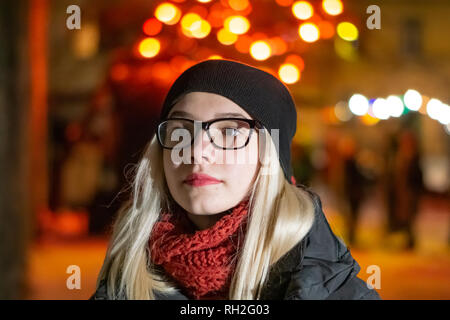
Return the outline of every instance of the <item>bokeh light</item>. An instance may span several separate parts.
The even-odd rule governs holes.
[[[434,98],[433,98],[428,101],[428,102],[426,106],[426,110],[429,117],[435,120],[437,120],[443,124],[447,124],[446,119],[447,118],[448,120],[448,113],[447,109],[448,107],[439,100]]]
[[[252,43],[253,42],[252,37],[251,37],[247,35],[241,35],[243,36],[239,36],[239,37],[235,43],[235,47],[238,52],[243,53],[249,53],[249,50]]]
[[[310,43],[314,42],[318,40],[320,35],[320,32],[317,26],[313,23],[307,22],[309,23],[303,23],[299,28],[299,34],[302,40],[306,42]]]
[[[220,43],[224,45],[231,45],[235,43],[237,41],[238,37],[236,34],[230,32],[224,28],[223,28],[219,30],[217,34],[217,38]]]
[[[286,57],[285,62],[285,63],[289,63],[295,65],[299,70],[301,73],[304,69],[304,61],[299,55],[295,54],[290,54]]]
[[[276,0],[276,3],[281,6],[286,7],[291,6],[293,2],[293,0]]]
[[[245,34],[249,29],[250,27],[250,23],[247,18],[246,18],[242,16],[231,16],[224,20],[224,28],[233,33],[239,35]]]
[[[189,37],[200,38],[204,38],[209,34],[211,30],[211,26],[208,21],[203,19],[196,13],[190,12],[184,16],[181,20],[181,26],[183,34]]]
[[[278,72],[280,79],[284,82],[288,84],[292,84],[298,82],[300,78],[300,72],[298,68],[293,64],[287,63],[281,65]]]
[[[211,27],[208,21],[202,19],[202,20],[194,22],[191,26],[191,32],[194,37],[199,39],[204,38],[209,35],[210,31],[211,31]]]
[[[280,37],[273,37],[268,40],[268,42],[271,48],[273,56],[274,55],[282,55],[287,52],[288,47],[287,43]]]
[[[292,12],[296,18],[302,20],[306,20],[312,17],[314,13],[314,10],[311,4],[305,1],[296,1],[292,6]]]
[[[362,115],[360,119],[363,124],[370,126],[374,125],[380,121],[381,120],[375,117],[374,117],[367,113],[367,114]]]
[[[386,100],[388,109],[390,112],[390,116],[394,117],[398,117],[402,115],[404,111],[404,107],[403,102],[400,97],[392,95],[390,95]]]
[[[158,34],[162,29],[162,23],[158,20],[155,18],[150,18],[144,22],[142,29],[145,34],[149,36],[154,36]]]
[[[212,55],[207,58],[209,60],[219,59],[223,59],[223,57],[219,55]]]
[[[387,100],[383,98],[377,98],[374,102],[372,106],[372,110],[375,117],[379,119],[384,120],[388,119],[390,116],[390,112],[388,107]]]
[[[161,4],[155,9],[155,17],[160,21],[168,25],[172,25],[177,24],[181,16],[181,12],[179,8],[174,5],[166,2]]]
[[[334,111],[336,118],[343,122],[349,121],[353,116],[353,115],[350,111],[346,102],[342,101],[341,101],[337,103],[334,108]]]
[[[249,1],[247,0],[229,0],[228,3],[231,8],[236,11],[242,11],[248,8],[249,4]]]
[[[348,104],[351,112],[356,115],[361,116],[367,113],[369,109],[369,103],[368,99],[364,96],[360,94],[354,94],[349,100]]]
[[[403,99],[405,106],[409,109],[413,111],[418,111],[422,105],[423,99],[422,100],[422,95],[417,91],[412,89],[408,89],[404,95]]]
[[[155,56],[159,53],[160,49],[160,43],[158,39],[154,38],[144,38],[139,44],[138,48],[139,52],[143,57],[147,58],[151,58]]]
[[[342,22],[338,24],[337,28],[337,32],[339,36],[340,37],[344,40],[349,41],[354,41],[358,39],[358,30],[355,25],[349,22]]]
[[[269,45],[266,41],[260,40],[259,41],[255,41],[250,47],[250,53],[253,58],[260,61],[265,60],[269,58],[271,54],[271,49]]]
[[[335,16],[341,14],[343,11],[343,5],[341,1],[339,0],[323,0],[322,5],[323,8],[326,13],[330,15]]]
[[[335,33],[335,31],[334,27],[332,23],[328,21],[323,20],[319,22],[318,21],[318,25],[320,36],[321,38],[325,39],[329,39],[333,37]]]

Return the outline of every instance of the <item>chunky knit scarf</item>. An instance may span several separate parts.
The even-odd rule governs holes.
[[[185,211],[178,206],[175,212],[162,214],[161,219],[155,225],[149,241],[149,245],[152,262],[156,265],[161,265],[167,273],[181,286],[181,290],[191,299],[228,299],[228,292],[232,275],[236,264],[236,256],[242,244],[246,225],[246,217],[248,210],[248,200],[245,200],[230,210],[211,227],[204,230],[196,230],[194,225],[188,218]]]

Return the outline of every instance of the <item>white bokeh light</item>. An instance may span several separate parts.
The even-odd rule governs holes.
[[[415,111],[419,110],[422,104],[423,100],[421,94],[417,91],[412,89],[408,89],[404,95],[403,99],[405,106],[409,109],[413,111]]]
[[[383,98],[377,98],[374,102],[372,106],[372,110],[375,117],[379,119],[385,120],[389,118],[390,116],[390,112],[388,106],[387,100]]]
[[[351,112],[356,115],[361,116],[367,113],[369,108],[369,103],[368,99],[364,96],[360,94],[354,94],[349,100],[348,104]]]
[[[386,99],[387,105],[388,111],[389,109],[390,116],[394,117],[398,117],[401,116],[404,110],[403,101],[397,96],[391,95]]]
[[[427,115],[428,113],[429,117],[435,120],[438,120],[441,112],[442,107],[442,103],[440,100],[433,98],[429,100],[426,107]]]

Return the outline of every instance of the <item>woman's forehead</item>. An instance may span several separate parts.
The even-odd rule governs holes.
[[[207,118],[212,116],[217,117],[221,116],[226,117],[239,117],[252,118],[246,111],[233,101],[223,96],[214,93],[204,92],[191,92],[182,97],[173,107],[169,114],[169,116],[176,114],[181,115],[190,115],[198,117],[205,117]]]

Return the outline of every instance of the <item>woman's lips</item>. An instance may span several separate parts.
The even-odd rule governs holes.
[[[218,184],[222,182],[222,181],[208,175],[204,174],[190,174],[183,182],[185,183],[192,186],[201,186],[213,184]]]

